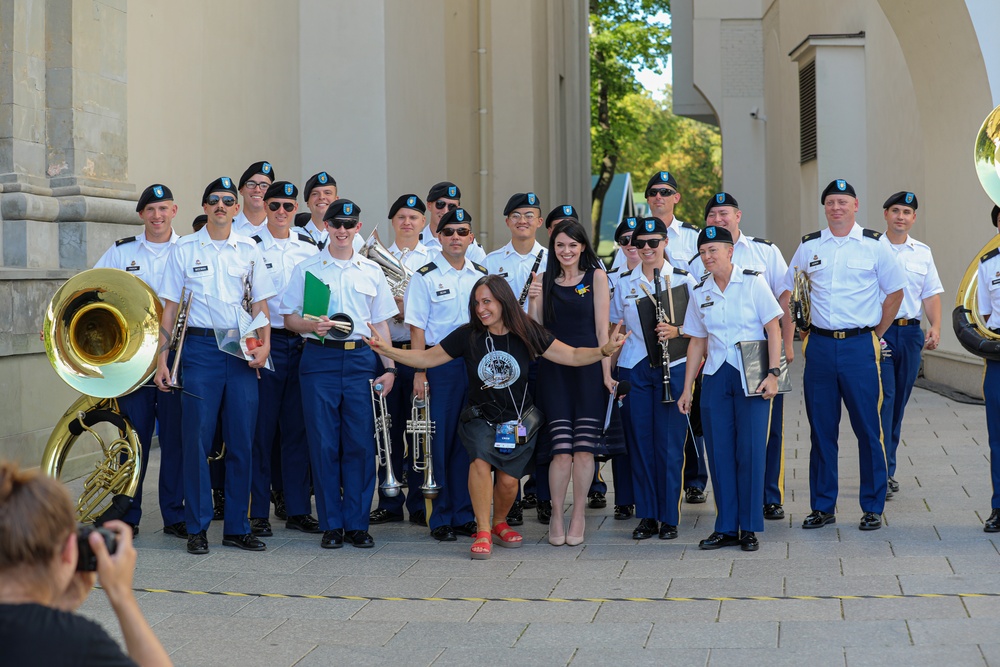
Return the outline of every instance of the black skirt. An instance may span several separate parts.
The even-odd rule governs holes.
[[[496,426],[480,417],[474,418],[468,421],[460,421],[458,434],[471,460],[480,459],[485,461],[495,468],[515,478],[520,478],[532,471],[534,467],[534,454],[538,434],[544,421],[544,416],[537,407],[532,406],[523,416],[522,421],[527,430],[527,443],[516,445],[511,453],[503,453],[494,446],[496,439]]]

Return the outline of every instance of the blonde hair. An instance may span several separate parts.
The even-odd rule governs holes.
[[[75,528],[75,518],[73,506],[67,491],[60,482],[42,474],[37,470],[21,471],[17,463],[10,461],[0,461],[0,571],[22,566],[46,566],[61,549],[66,538]]]

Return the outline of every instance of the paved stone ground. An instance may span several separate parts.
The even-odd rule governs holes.
[[[469,560],[469,539],[440,545],[424,530],[405,522],[372,528],[376,549],[320,550],[318,537],[286,530],[278,521],[266,553],[252,554],[221,546],[221,523],[212,525],[209,556],[188,556],[184,541],[161,534],[159,515],[151,511],[143,520],[135,587],[200,591],[353,596],[357,599],[302,599],[139,592],[141,608],[178,665],[199,665],[462,664],[474,662],[527,665],[596,665],[600,664],[719,665],[1000,665],[1000,541],[982,532],[991,497],[984,408],[960,404],[917,388],[906,417],[896,476],[903,488],[887,505],[883,530],[859,532],[857,453],[846,415],[841,430],[841,498],[836,525],[806,532],[799,527],[808,510],[808,426],[799,389],[786,400],[786,521],[769,522],[756,554],[733,549],[699,552],[696,544],[713,530],[714,504],[684,505],[678,540],[630,540],[635,521],[613,521],[612,510],[588,510],[587,542],[584,546],[552,548],[546,541],[546,529],[527,511],[522,549],[495,548],[491,561]],[[81,610],[120,636],[104,596],[96,591]],[[563,598],[571,601],[374,600],[382,597]],[[653,598],[657,601],[599,601],[592,598]],[[684,598],[747,598],[757,595],[778,599],[689,600]],[[157,507],[152,484],[145,505]],[[156,479],[156,451],[149,479]]]

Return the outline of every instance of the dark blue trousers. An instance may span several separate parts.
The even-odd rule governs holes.
[[[119,408],[135,429],[142,447],[140,481],[130,509],[123,518],[126,523],[139,525],[142,514],[142,496],[154,428],[158,422],[159,445],[161,454],[158,491],[160,510],[165,526],[184,521],[184,497],[182,467],[181,428],[181,400],[179,392],[161,392],[157,387],[141,387],[132,393],[118,398]]]
[[[893,401],[891,428],[887,429],[883,425],[889,476],[894,476],[896,469],[896,455],[901,435],[901,425],[905,410],[920,368],[921,354],[924,344],[924,334],[919,325],[899,326],[893,323],[883,337],[892,349],[895,385],[895,392]]]
[[[992,486],[991,509],[1000,509],[1000,362],[987,359],[983,385],[983,391],[986,404],[986,415],[990,452],[990,467]]]
[[[467,397],[468,382],[464,359],[454,359],[444,365],[429,369],[427,373],[430,390],[430,417],[435,424],[435,434],[432,441],[432,459],[436,482],[443,487],[432,503],[432,511],[428,520],[429,529],[434,529],[441,526],[458,526],[475,520],[468,484],[470,461],[466,450],[458,436],[459,418]],[[418,488],[423,482],[425,473],[411,473],[411,485]]]
[[[270,517],[270,491],[273,485],[284,489],[287,511],[290,516],[311,514],[311,502],[309,492],[309,453],[302,404],[302,397],[299,379],[299,369],[304,341],[299,337],[271,336],[271,357],[275,370],[271,372],[262,371],[259,387],[259,403],[253,447],[250,517],[265,518]],[[280,468],[276,470],[272,467],[275,441],[280,429]],[[281,476],[282,484],[272,485],[272,476]]]
[[[635,497],[633,489],[632,455],[635,445],[632,440],[634,431],[628,426],[631,422],[631,403],[630,398],[627,394],[622,400],[621,413],[626,449],[626,454],[613,457],[611,461],[614,481],[614,505],[628,506],[635,504]],[[617,379],[621,382],[627,382],[631,385],[631,369],[617,368],[616,373]]]
[[[836,507],[838,492],[838,440],[842,399],[847,408],[852,428],[858,440],[860,468],[860,503],[862,511],[881,514],[884,509],[887,481],[886,462],[880,423],[881,387],[878,359],[879,343],[873,332],[839,340],[814,334],[809,335],[803,350],[805,365],[803,382],[805,404],[810,426],[810,504],[812,510],[833,513]]]
[[[375,466],[374,420],[371,403],[370,380],[376,377],[376,355],[367,347],[345,350],[324,347],[307,343],[303,351],[300,367],[300,379],[318,517],[322,530],[367,530],[369,526],[369,511],[374,492],[376,475]]]
[[[414,482],[419,476],[414,476],[410,468],[411,455],[404,457],[405,444],[404,439],[405,425],[412,412],[412,395],[414,372],[413,368],[400,364],[396,364],[398,372],[389,395],[385,397],[386,408],[390,416],[391,463],[394,475],[401,483],[405,475],[407,482],[395,497],[387,497],[382,491],[381,485],[385,481],[387,472],[385,468],[379,467],[377,471],[378,481],[378,507],[402,516],[404,504],[411,515],[416,512],[425,510],[423,498],[419,488],[423,480]],[[380,360],[377,360],[377,375],[385,372]]]
[[[701,396],[703,424],[717,510],[715,530],[728,535],[738,535],[740,531],[758,532],[764,529],[763,509],[759,499],[763,496],[766,445],[771,403],[760,397],[746,397],[742,385],[740,372],[727,362],[713,374],[704,376]]]
[[[645,357],[631,369],[628,418],[622,417],[626,433],[631,433],[629,444],[635,446],[629,450],[631,459],[633,486],[637,517],[652,519],[675,526],[679,523],[684,461],[684,445],[687,429],[686,417],[678,411],[676,402],[667,404],[661,403],[663,381],[660,368],[651,368]],[[671,367],[671,389],[673,397],[679,397],[683,391],[685,363]]]
[[[778,394],[771,402],[769,431],[766,444],[763,504],[784,504],[784,451],[783,428],[783,412],[784,394]]]
[[[894,455],[891,469],[890,467],[889,446],[889,439],[891,431],[894,413],[894,404],[896,392],[895,367],[897,361],[894,348],[890,355],[882,357],[879,364],[880,378],[882,385],[882,399],[879,412],[880,416],[880,424],[886,456],[887,477],[890,469],[894,471]]]
[[[685,489],[691,487],[704,491],[707,484],[709,473],[705,452],[705,443],[703,435],[692,437],[691,430],[698,432],[698,427],[701,423],[700,406],[700,399],[702,388],[702,380],[700,374],[694,386],[693,394],[691,422],[693,427],[688,430],[685,442],[685,464],[683,474],[683,485]]]
[[[183,417],[182,434],[186,524],[189,534],[207,531],[213,515],[211,484],[207,459],[213,444],[217,422],[221,419],[223,438],[226,444],[225,467],[225,499],[224,534],[246,534],[250,532],[248,513],[250,497],[252,440],[258,405],[258,383],[255,370],[250,368],[246,361],[220,351],[213,336],[197,336],[189,334],[185,340],[182,362],[184,391],[181,395]],[[271,371],[261,370],[262,375]]]

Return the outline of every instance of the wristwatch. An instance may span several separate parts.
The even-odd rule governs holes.
[[[683,327],[679,325],[679,326],[675,327],[677,328],[677,336],[681,338],[684,334]]]
[[[769,372],[767,373],[776,377],[780,377],[781,371],[779,367],[775,367],[773,368],[769,368],[767,372]]]
[[[383,370],[387,373],[390,373],[395,376],[399,375],[398,374],[398,368],[394,367],[390,367]]]

